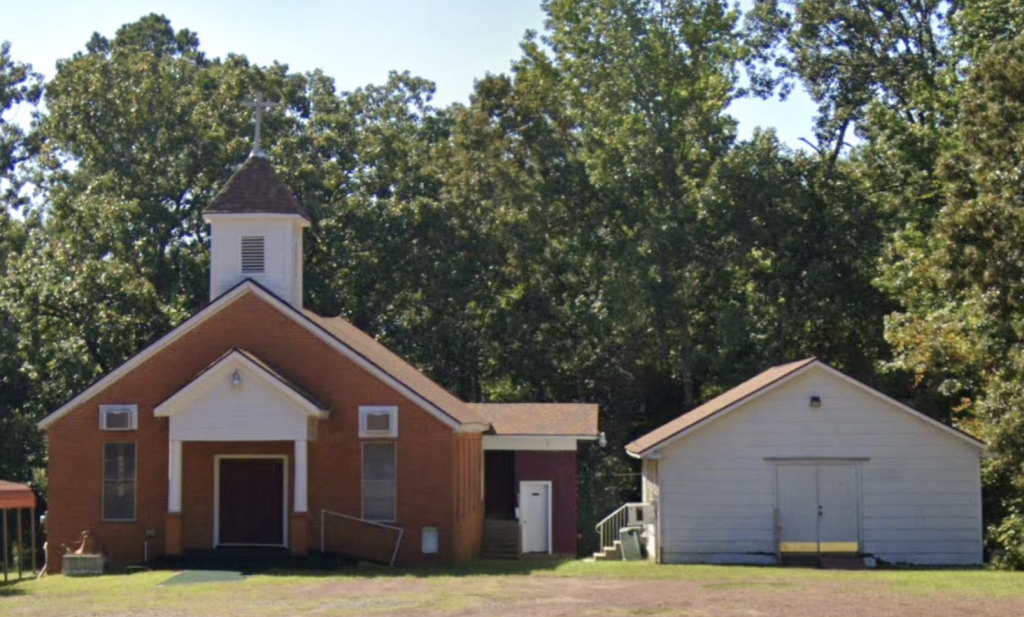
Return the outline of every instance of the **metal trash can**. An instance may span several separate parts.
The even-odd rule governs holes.
[[[625,527],[620,529],[620,537],[622,553],[622,560],[629,561],[643,560],[640,538],[642,529],[639,527]]]

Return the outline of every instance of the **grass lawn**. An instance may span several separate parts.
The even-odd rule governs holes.
[[[48,577],[0,586],[0,614],[5,617],[75,615],[158,617],[184,615],[267,616],[288,615],[424,614],[551,615],[885,615],[1024,615],[1024,573],[972,570],[930,570],[831,571],[781,568],[695,566],[660,566],[646,563],[482,562],[466,568],[401,570],[373,567],[324,574],[292,571],[251,576],[242,581],[164,587],[159,585],[175,573],[166,571],[87,578]]]

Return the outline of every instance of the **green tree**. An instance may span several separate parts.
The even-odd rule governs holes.
[[[11,57],[9,43],[3,41],[0,45],[0,288],[8,276],[9,264],[24,248],[28,227],[21,214],[29,198],[23,180],[24,168],[31,163],[33,150],[25,131],[14,116],[33,110],[39,99],[41,78],[33,73],[30,66],[16,61]],[[9,312],[0,307],[0,478],[27,481],[31,479],[31,469],[40,462],[41,441],[33,424],[34,417],[24,412],[25,403],[32,395],[31,385],[20,372],[18,348],[21,338],[27,335],[25,325]]]
[[[939,213],[931,231],[893,246],[900,259],[881,281],[888,291],[902,300],[905,309],[889,317],[887,336],[897,351],[896,364],[919,373],[921,380],[931,380],[940,392],[959,402],[960,416],[987,440],[994,457],[986,461],[987,515],[993,526],[992,542],[1006,551],[1005,564],[1024,568],[1024,451],[1020,440],[1024,403],[1021,391],[1024,375],[1024,312],[1024,262],[1019,249],[1019,239],[1024,233],[1024,196],[1020,177],[1024,162],[1024,89],[1019,84],[1024,75],[1024,40],[1020,37],[996,46],[973,68],[962,94],[956,148],[948,153],[942,164],[946,204]]]

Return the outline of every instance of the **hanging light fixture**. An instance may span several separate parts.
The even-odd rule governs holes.
[[[240,387],[242,383],[242,379],[240,373],[236,369],[232,375],[231,382],[232,386],[236,389]]]

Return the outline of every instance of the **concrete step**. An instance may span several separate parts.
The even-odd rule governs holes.
[[[481,557],[487,559],[520,559],[520,531],[519,522],[515,520],[491,519],[485,520]]]
[[[621,561],[623,557],[622,552],[621,541],[615,541],[613,546],[609,547],[604,547],[601,552],[594,553],[594,557],[595,561]]]

